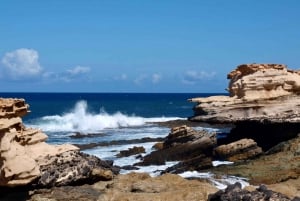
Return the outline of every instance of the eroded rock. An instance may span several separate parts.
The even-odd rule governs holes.
[[[37,129],[27,128],[23,125],[21,117],[29,112],[28,106],[23,99],[4,99],[0,98],[0,186],[12,187],[28,185],[28,184],[42,186],[68,185],[88,180],[98,180],[103,177],[99,174],[92,174],[94,169],[112,170],[116,174],[117,170],[113,169],[112,164],[105,164],[99,159],[78,152],[79,148],[73,145],[68,144],[60,145],[50,145],[46,143],[47,135]]]
[[[218,146],[218,147],[214,149],[215,157],[223,159],[221,160],[226,160],[234,162],[244,160],[251,159],[260,155],[263,153],[261,148],[257,146],[257,144],[254,140],[250,139],[243,139],[236,141],[229,144]]]
[[[223,191],[221,190],[215,193],[216,194],[209,195],[209,201],[227,201],[246,200],[250,200],[257,201],[262,200],[283,201],[290,201],[291,199],[285,195],[282,194],[268,189],[265,185],[261,185],[254,191],[250,191],[242,189],[240,183],[236,183],[232,185],[230,185]]]
[[[197,121],[220,123],[234,123],[240,121],[250,120],[255,121],[266,121],[274,123],[279,122],[279,123],[286,122],[299,122],[300,118],[300,99],[298,95],[300,91],[300,71],[289,70],[285,65],[277,64],[244,64],[237,67],[235,70],[228,74],[228,78],[230,81],[228,89],[229,93],[229,96],[213,96],[206,98],[193,98],[189,100],[195,102],[196,106],[194,107],[195,115],[189,119]]]
[[[189,167],[189,170],[193,169],[192,166],[196,169],[206,168],[213,165],[211,163],[212,150],[216,143],[216,134],[207,132],[203,130],[198,131],[186,126],[182,126],[173,128],[168,136],[167,136],[165,141],[163,142],[162,149],[154,151],[148,155],[143,158],[142,162],[135,164],[138,165],[158,165],[165,164],[166,161],[183,161],[180,171],[183,171],[184,167]],[[203,166],[199,165],[203,163]]]

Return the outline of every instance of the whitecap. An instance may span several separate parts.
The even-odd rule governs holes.
[[[127,115],[122,113],[118,111],[112,114],[107,113],[104,109],[100,109],[99,113],[95,114],[88,112],[88,105],[86,101],[79,101],[71,111],[67,113],[59,115],[46,116],[36,119],[32,121],[25,126],[39,128],[46,132],[72,132],[76,131],[85,132],[96,132],[100,131],[104,129],[111,128],[131,127],[142,126],[146,124],[146,123],[159,122],[174,120],[179,119],[183,119],[178,117],[160,117],[146,118],[133,115]]]

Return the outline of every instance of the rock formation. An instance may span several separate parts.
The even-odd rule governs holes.
[[[261,148],[257,146],[257,144],[254,140],[250,139],[243,139],[236,141],[226,145],[221,145],[214,149],[215,156],[220,159],[234,162],[253,158],[262,154],[262,150]]]
[[[230,79],[228,90],[230,96],[213,96],[205,98],[193,98],[189,100],[197,104],[194,107],[194,116],[189,120],[200,122],[212,123],[235,124],[227,138],[222,139],[217,143],[226,144],[245,138],[251,138],[265,151],[283,141],[288,140],[296,136],[300,131],[300,96],[300,71],[290,70],[284,65],[278,64],[244,64],[239,66],[226,76]]]
[[[60,145],[50,145],[46,143],[47,135],[37,129],[27,128],[23,125],[21,117],[27,114],[29,106],[26,104],[24,99],[4,99],[0,98],[0,186],[6,186],[11,187],[31,184],[43,186],[49,186],[73,184],[85,180],[98,180],[106,177],[107,172],[101,172],[105,175],[101,175],[99,170],[109,170],[113,167],[104,161],[79,153],[77,147],[68,144]]]
[[[277,64],[244,64],[239,66],[227,76],[230,81],[228,89],[229,96],[213,96],[206,98],[193,98],[189,100],[196,103],[194,109],[195,113],[191,120],[218,123],[233,123],[247,120],[247,121],[251,120],[263,122],[265,121],[274,123],[291,122],[300,122],[300,100],[299,96],[300,90],[300,71],[289,70],[285,65]]]
[[[207,168],[212,166],[211,158],[213,149],[216,144],[216,134],[208,132],[204,130],[197,131],[191,128],[184,125],[180,127],[176,127],[172,129],[170,134],[166,138],[164,142],[163,141],[162,149],[154,151],[148,155],[143,158],[143,161],[135,165],[159,165],[163,164],[167,161],[183,161],[177,165],[173,169],[169,169],[169,172],[175,173],[182,172],[187,168],[190,170],[198,170]]]
[[[247,190],[242,189],[240,184],[238,183],[234,183],[236,184],[230,185],[225,189],[225,191],[220,190],[214,194],[209,195],[209,201],[225,201],[246,200],[256,200],[254,201],[262,200],[283,201],[288,201],[293,200],[288,197],[280,193],[278,193],[268,189],[266,186],[262,185],[259,186],[256,190],[251,192]],[[293,201],[297,199],[299,198],[294,198]]]
[[[126,175],[118,175],[114,180],[106,182],[99,182],[90,186],[72,187],[62,187],[49,189],[36,190],[29,200],[31,201],[46,200],[58,200],[62,201],[77,200],[82,200],[87,201],[91,200],[108,201],[106,200],[115,201],[126,200],[131,201],[135,200],[144,201],[156,201],[160,200],[169,201],[192,201],[207,200],[209,194],[215,193],[217,189],[209,183],[203,181],[187,180],[177,175],[167,174],[157,177],[151,177],[147,174],[143,173],[131,173]]]
[[[119,152],[116,156],[119,157],[127,157],[133,155],[144,153],[145,153],[145,148],[141,146],[139,147],[135,146],[132,148],[127,149],[129,150],[123,150]]]

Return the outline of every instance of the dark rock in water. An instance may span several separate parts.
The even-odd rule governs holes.
[[[187,120],[169,120],[171,121],[160,122],[156,122],[153,124],[158,124],[158,125],[171,128],[184,126],[185,125],[189,127],[195,127],[212,128],[217,128],[221,129],[224,128],[233,127],[233,125],[227,124],[211,124],[203,122],[199,122]]]
[[[128,165],[126,166],[122,166],[121,169],[128,170],[138,170],[139,168],[134,166]]]
[[[138,147],[134,146],[133,148],[129,148],[128,150],[123,150],[119,152],[121,153],[117,154],[117,157],[127,157],[133,155],[139,154],[141,153],[145,153],[145,148],[141,146],[142,147]]]
[[[214,149],[214,153],[216,157],[222,159],[222,160],[226,160],[234,162],[244,160],[251,159],[258,156],[262,154],[262,148],[258,147],[256,142],[251,139],[242,139],[237,141],[236,141],[226,145],[221,145]]]
[[[86,144],[73,144],[78,147],[82,150],[94,148],[100,146],[106,146],[119,145],[130,144],[134,144],[150,142],[156,142],[164,140],[165,139],[160,137],[156,138],[152,138],[147,137],[139,139],[123,140],[119,140],[109,141],[101,142]]]
[[[182,161],[175,165],[168,168],[162,172],[162,174],[166,173],[179,174],[186,171],[194,171],[206,169],[211,167],[212,166],[212,162],[211,158],[204,155],[200,155],[196,157],[194,157],[194,158]]]
[[[85,134],[85,133],[76,132],[68,137],[76,139],[87,138],[102,137],[106,135],[107,134],[101,133],[89,133]]]
[[[112,179],[113,174],[118,174],[119,170],[118,168],[112,166],[110,161],[106,162],[94,156],[89,155],[84,153],[69,151],[56,156],[50,157],[47,165],[43,165],[40,167],[41,175],[33,184],[34,186],[43,187],[61,186],[70,185],[77,185],[85,183],[93,183],[100,180],[108,180]]]
[[[160,165],[165,164],[166,161],[182,161],[190,159],[197,157],[201,155],[212,156],[212,150],[216,143],[216,137],[215,133],[210,133],[206,131],[196,131],[192,128],[185,126],[180,127],[172,128],[171,132],[163,143],[163,147],[161,150],[157,150],[144,157],[142,162],[135,164],[136,165],[144,165],[142,166],[151,165]]]
[[[209,195],[208,201],[237,201],[241,200],[258,201],[263,200],[282,201],[288,201],[292,200],[290,199],[286,196],[280,193],[275,192],[267,189],[266,187],[261,185],[259,188],[254,191],[251,192],[246,190],[243,190],[240,183],[236,183],[232,185],[229,185],[225,190],[225,191],[220,190],[214,194]]]

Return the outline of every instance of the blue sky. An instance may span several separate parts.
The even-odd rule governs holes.
[[[286,64],[293,69],[300,68],[300,0],[244,0],[206,0],[151,0],[53,0],[49,1],[31,0],[2,0],[0,7],[0,91],[5,92],[198,92],[225,92],[228,82],[226,75],[238,65],[244,63],[281,63]]]

